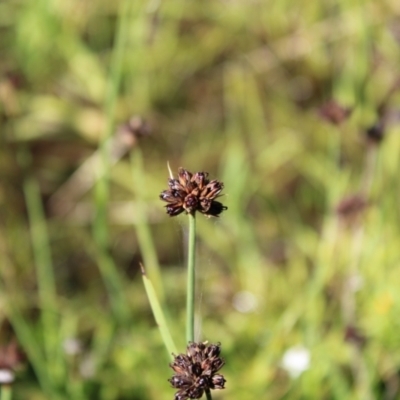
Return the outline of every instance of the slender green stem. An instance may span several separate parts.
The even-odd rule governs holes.
[[[188,250],[188,260],[187,283],[187,317],[186,334],[187,342],[194,341],[194,311],[195,289],[195,243],[196,239],[195,235],[196,225],[195,214],[189,214],[189,227]]]
[[[46,352],[49,362],[53,362],[56,347],[57,319],[57,313],[56,308],[57,304],[55,283],[49,239],[46,221],[43,208],[41,201],[39,188],[36,182],[32,177],[28,177],[24,184],[24,191],[28,212],[33,253],[37,277],[42,322],[43,326],[44,341]]]
[[[24,350],[43,390],[53,397],[54,393],[54,387],[51,374],[48,373],[47,366],[48,368],[47,362],[43,362],[43,353],[35,336],[32,328],[24,318],[21,313],[18,305],[19,301],[14,297],[9,299],[9,303],[8,305],[9,309],[7,313],[20,344]],[[0,400],[4,400],[1,396]]]
[[[38,304],[40,311],[41,324],[43,344],[43,348],[35,352],[37,356],[35,361],[31,360],[34,367],[39,377],[42,381],[46,380],[47,386],[52,392],[58,380],[64,374],[63,369],[63,365],[60,361],[58,322],[59,318],[57,295],[49,235],[45,212],[43,206],[40,189],[38,184],[30,172],[31,162],[31,155],[27,148],[22,147],[18,154],[19,163],[25,171],[27,176],[24,182],[23,187],[27,210],[32,248],[32,253],[38,288]],[[26,342],[31,348],[35,346],[34,339],[30,338]],[[13,324],[17,318],[14,314]],[[26,351],[33,356],[33,352]],[[21,330],[18,337],[21,338]],[[43,362],[43,357],[47,361]]]
[[[143,258],[144,264],[146,267],[146,272],[156,291],[159,301],[163,303],[165,297],[162,282],[161,272],[156,250],[149,223],[145,197],[146,179],[144,173],[143,155],[141,150],[138,146],[134,151],[131,152],[131,163],[135,197],[136,202],[135,206],[137,211],[137,221],[135,225],[139,245]]]
[[[109,186],[111,143],[110,139],[114,130],[115,116],[115,112],[122,76],[122,68],[124,53],[129,27],[129,14],[130,0],[123,0],[121,4],[117,28],[115,35],[115,42],[111,59],[110,73],[104,109],[106,120],[105,130],[99,147],[101,160],[98,170],[98,178],[95,188],[95,200],[96,212],[93,224],[93,234],[95,242],[98,248],[98,261],[100,272],[109,293],[110,299],[114,312],[119,320],[127,320],[129,313],[123,294],[124,290],[123,280],[118,271],[108,251],[109,241],[109,237],[107,213],[107,208],[109,200]]]
[[[0,400],[11,400],[12,396],[12,386],[6,384],[1,386],[1,393]]]
[[[208,389],[205,391],[207,400],[212,400],[211,391]]]

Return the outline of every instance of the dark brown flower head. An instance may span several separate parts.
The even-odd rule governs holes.
[[[377,145],[384,139],[385,129],[385,125],[383,121],[379,121],[365,130],[366,137],[368,141],[368,142],[372,144]]]
[[[367,198],[361,194],[353,194],[343,198],[337,205],[335,211],[337,216],[339,220],[343,225],[343,226],[348,228],[356,226],[360,222],[365,210],[366,210],[369,205]]]
[[[201,398],[206,390],[215,389],[224,389],[225,381],[224,377],[217,373],[225,363],[223,359],[219,357],[221,349],[219,344],[214,344],[189,342],[186,354],[179,354],[169,366],[174,370],[175,374],[169,381],[173,387],[180,390],[175,395],[175,400],[197,399]]]
[[[140,116],[132,116],[126,123],[122,124],[117,128],[116,133],[116,137],[119,142],[129,148],[135,147],[137,140],[150,135],[152,130],[150,125]]]
[[[366,208],[367,204],[367,199],[363,196],[359,194],[354,194],[349,196],[342,199],[336,207],[336,212],[339,217],[344,218],[348,218],[357,214],[361,212]]]
[[[351,343],[360,348],[363,348],[367,342],[367,338],[358,327],[355,326],[350,324],[346,327],[344,337],[345,341]]]
[[[324,119],[335,125],[338,125],[345,121],[351,114],[352,110],[341,105],[337,102],[335,100],[331,100],[320,107],[319,111],[319,115]]]
[[[13,340],[7,344],[0,347],[0,369],[6,369],[13,370],[18,367],[23,360],[24,360],[24,356],[15,340]]]
[[[184,212],[193,214],[198,211],[208,216],[213,216],[218,217],[221,212],[227,209],[225,205],[215,200],[222,195],[220,194],[224,186],[223,183],[216,180],[208,180],[208,172],[198,172],[194,174],[180,167],[178,173],[178,178],[170,178],[168,181],[169,189],[163,191],[160,195],[160,199],[168,203],[166,206],[167,213],[171,216],[175,216]]]
[[[24,354],[20,350],[16,341],[13,340],[7,344],[0,347],[0,372],[1,370],[0,384],[10,384],[14,379],[14,372],[21,364],[25,358]]]

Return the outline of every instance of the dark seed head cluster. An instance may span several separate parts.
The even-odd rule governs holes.
[[[175,395],[175,400],[200,399],[203,395],[205,391],[212,389],[224,389],[225,380],[223,376],[217,373],[225,363],[223,359],[219,357],[221,349],[220,344],[214,344],[189,342],[187,349],[187,354],[179,354],[169,366],[174,370],[175,374],[169,381],[173,387],[180,390]]]
[[[227,209],[225,205],[215,200],[222,195],[220,194],[224,186],[223,183],[216,180],[208,180],[208,172],[198,172],[194,174],[182,168],[179,168],[177,179],[171,177],[168,181],[169,189],[163,191],[160,195],[160,199],[168,203],[165,207],[169,216],[176,216],[185,211],[188,214],[193,214],[198,211],[205,215],[210,216],[218,217],[221,212]]]

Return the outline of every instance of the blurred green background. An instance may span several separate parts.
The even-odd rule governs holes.
[[[167,161],[175,173],[180,165],[192,171],[205,171],[225,184],[223,202],[230,208],[217,219],[198,218],[197,280],[198,340],[221,341],[226,390],[213,393],[214,399],[341,399],[400,399],[400,177],[400,74],[400,3],[395,0],[370,1],[174,0],[164,1],[0,0],[0,346],[0,368],[16,368],[13,399],[173,400],[174,391],[166,380],[173,374],[144,290],[139,264],[143,262],[160,298],[179,351],[185,350],[185,273],[187,221],[184,215],[169,219],[158,196],[167,186]],[[17,341],[24,357],[20,359],[6,346]]]

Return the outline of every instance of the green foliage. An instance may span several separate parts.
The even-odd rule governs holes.
[[[166,379],[173,374],[142,283],[139,262],[143,262],[164,310],[171,334],[180,352],[185,350],[185,263],[186,217],[169,219],[158,196],[168,179],[167,160],[175,172],[180,165],[192,171],[205,171],[225,184],[223,203],[230,208],[217,219],[198,217],[197,298],[199,339],[222,343],[226,389],[213,395],[215,399],[394,399],[399,397],[399,350],[400,272],[399,268],[400,216],[399,202],[400,138],[398,123],[400,41],[397,27],[400,11],[396,1],[322,2],[192,0],[148,1],[1,1],[0,8],[0,345],[16,337],[27,358],[17,370],[12,399],[168,400],[174,397]],[[282,364],[283,355],[290,348],[304,348],[310,353],[309,369],[293,378]],[[116,129],[135,115],[145,119],[153,132],[127,144]],[[333,124],[320,116],[319,108],[332,98],[353,111],[342,123]],[[384,125],[382,142],[367,140],[366,131],[379,122]],[[345,213],[337,209],[353,194],[359,194],[360,205]]]

